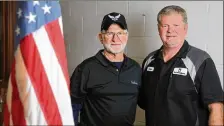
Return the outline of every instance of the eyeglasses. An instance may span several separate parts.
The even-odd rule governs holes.
[[[110,32],[104,32],[106,33],[102,33],[106,35],[106,37],[110,38],[114,37],[115,33],[117,37],[120,38],[126,35],[127,35],[128,32],[116,32],[118,33]]]

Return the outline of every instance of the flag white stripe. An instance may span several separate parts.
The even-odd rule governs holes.
[[[63,29],[62,16],[60,16],[59,19],[59,24],[63,38],[64,38],[63,33]]]
[[[10,113],[10,120],[9,125],[14,125],[12,119],[12,115]]]
[[[6,103],[8,108],[9,116],[9,125],[13,125],[12,120],[11,106],[12,104],[12,85],[11,80],[11,76],[10,74],[8,85],[7,94],[6,99]]]
[[[47,124],[42,111],[38,102],[32,83],[28,74],[23,60],[22,55],[20,48],[17,49],[15,59],[16,60],[15,69],[16,69],[15,74],[16,82],[18,90],[20,97],[20,99],[24,109],[24,114],[27,126],[28,125],[45,125]]]
[[[15,53],[15,78],[16,84],[18,91],[21,103],[23,107],[25,119],[27,125],[29,124],[27,119],[26,118],[25,110],[27,106],[28,107],[27,105],[24,105],[24,103],[26,100],[26,96],[27,92],[26,94],[27,91],[25,91],[27,87],[26,82],[27,82],[26,75],[27,73],[24,72],[26,71],[25,68],[21,54],[19,45]]]
[[[32,86],[29,87],[31,88],[29,94],[28,93],[29,97],[29,103],[27,104],[31,105],[29,107],[31,108],[27,108],[30,110],[27,111],[27,115],[26,119],[30,121],[26,124],[29,125],[47,125],[47,123],[41,108],[40,109],[40,104],[38,102],[35,92],[29,77],[28,78],[28,84]]]
[[[48,35],[45,29],[45,27],[41,27],[40,29],[33,33],[33,36],[39,53],[46,73],[52,90],[54,95],[54,97],[57,103],[60,115],[61,115],[63,125],[74,125],[72,110],[70,106],[71,106],[71,102],[70,97],[67,86],[67,82],[66,81],[62,70],[55,53],[51,43],[49,39]]]

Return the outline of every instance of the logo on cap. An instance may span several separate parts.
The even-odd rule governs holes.
[[[122,15],[118,14],[120,15],[114,16],[108,15],[109,18],[111,18],[111,20],[115,21],[119,20],[117,19]]]

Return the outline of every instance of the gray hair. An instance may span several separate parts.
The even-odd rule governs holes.
[[[157,16],[157,21],[159,25],[161,22],[161,17],[165,15],[169,15],[175,13],[177,13],[181,15],[183,19],[183,21],[186,25],[188,23],[187,18],[187,14],[185,10],[179,6],[173,5],[168,6],[164,7],[162,10],[161,9]]]

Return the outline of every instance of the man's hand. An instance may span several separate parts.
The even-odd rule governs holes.
[[[224,124],[223,114],[224,112],[223,103],[212,103],[211,105],[210,103],[208,107],[210,112],[209,119],[209,126],[223,126]]]

